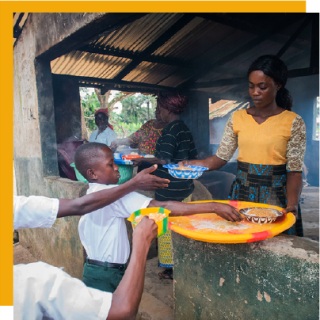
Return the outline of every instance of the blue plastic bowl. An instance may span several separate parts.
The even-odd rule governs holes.
[[[179,167],[180,166],[175,164],[176,165],[163,165],[163,167],[167,168],[170,175],[176,178],[181,179],[196,179],[200,177],[203,173],[205,171],[209,169],[205,167],[204,167],[188,165],[186,166],[194,170],[183,170],[175,169]]]

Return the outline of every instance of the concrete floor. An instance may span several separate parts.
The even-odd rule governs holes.
[[[304,187],[301,196],[300,204],[301,206],[302,217],[304,233],[304,236],[313,240],[319,241],[319,187]]]

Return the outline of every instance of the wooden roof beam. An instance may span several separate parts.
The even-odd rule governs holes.
[[[98,48],[91,45],[86,45],[77,50],[96,54],[99,54],[125,58],[133,60],[140,59],[140,54],[133,53],[129,51],[123,50],[108,49]],[[151,62],[153,63],[157,63],[179,67],[191,69],[196,69],[197,67],[191,62],[189,62],[183,61],[179,59],[163,57],[159,56],[149,55],[150,56],[145,56],[143,61]]]
[[[311,22],[309,17],[307,17],[302,23],[296,31],[285,44],[279,51],[276,55],[276,56],[280,58],[287,50],[297,38],[301,33],[309,24]]]
[[[190,89],[207,88],[211,88],[224,86],[233,85],[248,85],[248,78],[246,77],[238,77],[240,78],[223,79],[214,81],[204,82],[198,82],[193,85]],[[313,74],[310,68],[304,68],[300,69],[288,70],[288,78],[294,78],[298,77],[309,76]]]
[[[147,83],[133,82],[111,79],[106,79],[90,77],[76,76],[71,75],[53,74],[52,76],[55,78],[67,78],[75,81],[89,83],[94,84],[92,85],[106,86],[112,90],[120,90],[119,87],[122,87],[131,88],[135,90],[137,87],[138,91],[137,89],[138,92],[141,88],[149,89],[155,91],[176,91],[175,88],[164,86],[155,85]]]
[[[167,30],[142,52],[140,52],[138,57],[135,59],[120,72],[113,80],[120,80],[122,79],[139,65],[139,64],[146,59],[154,52],[164,44],[191,21],[195,17],[194,14],[184,14],[180,19]]]

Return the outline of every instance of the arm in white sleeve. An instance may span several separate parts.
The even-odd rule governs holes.
[[[60,269],[47,264],[43,262],[37,262],[24,265],[22,264],[14,266],[14,315],[15,320],[19,320],[42,319],[44,316],[50,319],[87,320],[92,319],[103,320],[107,319],[110,310],[112,299],[112,294],[88,287],[80,280],[72,277]]]
[[[14,196],[14,229],[29,228],[49,228],[53,225],[56,219],[59,209],[59,199],[54,199],[41,196],[32,196],[28,197],[22,196]]]

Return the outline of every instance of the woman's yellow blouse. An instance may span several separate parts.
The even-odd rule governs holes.
[[[220,158],[226,161],[229,161],[239,146],[239,155],[237,159],[242,162],[266,165],[282,165],[286,163],[287,171],[302,171],[303,162],[306,146],[306,131],[305,124],[301,117],[295,113],[287,110],[278,115],[270,117],[264,122],[259,125],[252,116],[247,113],[245,109],[234,112],[231,116],[226,125],[222,140],[216,154]]]

